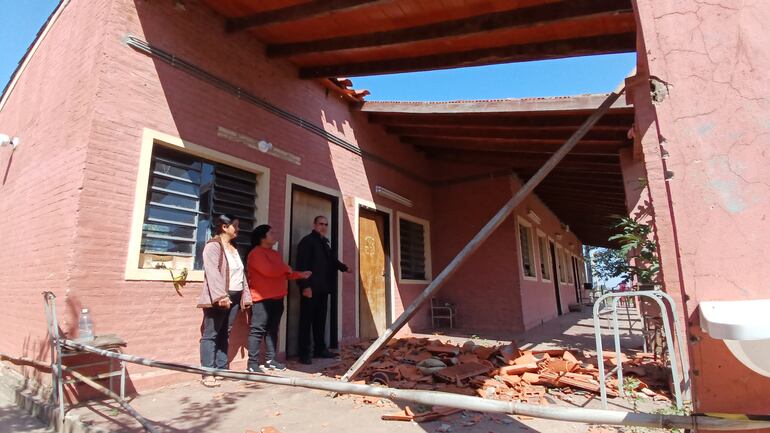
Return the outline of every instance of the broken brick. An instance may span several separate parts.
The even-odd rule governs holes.
[[[497,351],[497,347],[478,346],[474,349],[473,353],[477,355],[479,359],[487,360],[488,359]]]
[[[568,351],[564,351],[562,357],[565,361],[572,362],[579,365],[580,363],[576,357],[570,352]]]
[[[436,344],[435,343],[425,347],[425,349],[431,353],[436,354],[447,354],[455,356],[460,354],[460,349],[456,346],[452,345],[448,345]]]
[[[460,354],[457,358],[460,363],[465,363],[478,362],[479,360],[478,356],[474,354],[470,353],[462,353],[464,354]]]
[[[531,373],[525,373],[521,376],[522,380],[526,382],[531,384],[538,383],[540,380],[540,376],[539,374]]]
[[[499,375],[521,375],[525,373],[532,372],[537,372],[538,368],[537,364],[534,363],[530,364],[524,364],[508,366],[501,367],[499,370]]]
[[[531,354],[533,353],[525,353],[525,354],[513,360],[514,364],[516,365],[535,364],[537,363],[537,359]]]
[[[464,380],[475,376],[485,374],[490,371],[489,366],[478,363],[466,363],[443,369],[434,373],[436,377],[451,383]]]
[[[405,410],[403,410],[393,414],[383,414],[381,417],[382,420],[393,421],[410,421],[414,419],[414,414],[410,414]]]

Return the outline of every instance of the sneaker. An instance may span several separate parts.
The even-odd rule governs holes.
[[[272,370],[282,371],[286,370],[286,366],[274,360],[268,360],[264,366],[259,366],[262,368],[266,368]]]
[[[247,368],[247,372],[252,373],[263,374],[267,372],[263,366],[259,366],[257,367],[249,367]]]
[[[205,386],[211,388],[220,386],[220,383],[212,376],[207,376],[201,379],[201,383]]]

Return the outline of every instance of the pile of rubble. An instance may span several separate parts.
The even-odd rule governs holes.
[[[373,356],[372,360],[358,376],[359,383],[379,384],[400,389],[433,390],[507,401],[518,401],[533,404],[546,404],[547,389],[552,389],[548,394],[571,401],[571,394],[600,393],[598,368],[590,362],[596,360],[590,353],[562,349],[522,351],[514,343],[500,346],[480,346],[469,340],[461,346],[426,338],[392,339],[388,345]],[[662,362],[655,360],[652,354],[640,353],[631,358],[623,355],[621,361],[624,374],[631,378],[626,384],[625,391],[643,398],[668,399],[662,390],[668,388],[668,373]],[[349,368],[367,347],[366,342],[346,347],[342,352],[342,361],[326,370],[326,374],[339,377]],[[620,395],[616,379],[607,379],[607,395],[613,397]],[[605,355],[607,371],[616,365],[615,353]],[[403,413],[404,417],[414,417],[414,414]]]

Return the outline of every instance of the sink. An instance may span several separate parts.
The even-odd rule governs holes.
[[[761,299],[757,300],[721,301],[706,301],[700,303],[700,318],[702,330],[715,339],[723,340],[730,351],[735,357],[750,369],[763,376],[770,377],[770,299]]]

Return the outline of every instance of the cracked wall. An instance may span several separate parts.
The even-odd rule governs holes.
[[[640,33],[638,45],[639,61],[637,76],[629,81],[629,92],[637,109],[637,133],[643,135],[636,157],[644,159],[655,214],[656,232],[660,244],[663,276],[668,291],[684,304],[688,328],[696,410],[745,413],[770,413],[770,400],[767,396],[770,379],[759,376],[735,360],[721,341],[716,341],[701,333],[697,307],[699,302],[710,300],[757,299],[770,297],[770,111],[770,49],[765,28],[770,19],[770,1],[710,1],[636,0]],[[657,77],[669,84],[669,96],[654,106],[649,97],[648,76]],[[661,160],[661,141],[670,157]]]

